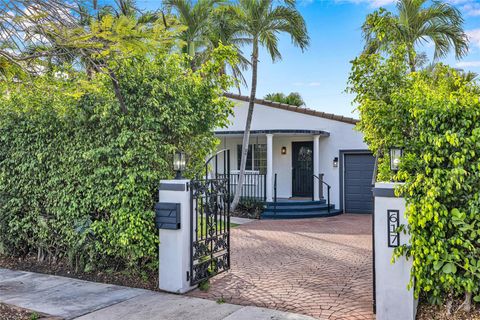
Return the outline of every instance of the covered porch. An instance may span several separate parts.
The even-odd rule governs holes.
[[[323,181],[322,165],[327,163],[324,155],[322,160],[321,145],[326,142],[330,134],[324,130],[284,129],[274,130],[252,130],[250,134],[249,148],[247,157],[245,182],[242,191],[242,198],[254,198],[268,203],[284,201],[288,199],[301,200],[319,201],[327,198],[327,182]],[[243,131],[217,131],[216,135],[221,141],[218,149],[230,149],[230,181],[232,194],[235,190],[238,180],[241,156]]]

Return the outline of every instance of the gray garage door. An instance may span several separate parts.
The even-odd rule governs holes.
[[[375,159],[371,154],[345,154],[344,162],[345,172],[344,186],[345,202],[345,213],[373,213],[373,208],[372,189],[371,185]]]

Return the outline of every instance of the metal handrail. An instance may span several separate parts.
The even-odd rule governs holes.
[[[273,198],[274,202],[274,215],[276,215],[277,198],[277,175],[275,172],[274,179],[274,200]]]
[[[313,175],[313,178],[319,179],[318,180],[320,184],[321,183],[327,186],[327,209],[330,214],[330,192],[331,186],[322,179],[321,180],[319,176]],[[319,193],[322,192],[322,194],[319,194],[319,196],[321,195],[323,199],[323,191],[320,187],[321,185],[319,184]],[[314,200],[314,196],[312,196],[312,200]],[[323,174],[322,177],[323,179]]]

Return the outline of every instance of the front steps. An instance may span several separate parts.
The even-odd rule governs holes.
[[[332,203],[330,206],[330,210],[329,211],[325,200],[315,201],[301,200],[303,201],[291,200],[278,201],[277,203],[269,202],[266,203],[266,208],[261,215],[261,219],[297,219],[306,218],[329,217],[338,215],[342,213],[342,211],[334,208],[336,207]]]

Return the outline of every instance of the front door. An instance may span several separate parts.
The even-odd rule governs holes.
[[[292,196],[297,197],[311,197],[313,193],[313,142],[292,142]]]

